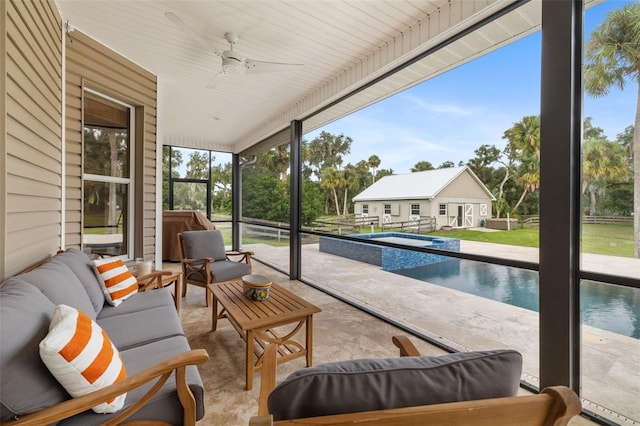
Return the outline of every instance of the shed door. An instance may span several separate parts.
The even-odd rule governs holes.
[[[472,227],[473,225],[473,205],[471,204],[465,204],[464,209],[464,226],[467,227]]]

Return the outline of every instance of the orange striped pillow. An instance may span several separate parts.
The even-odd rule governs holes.
[[[107,302],[116,307],[128,298],[137,293],[138,289],[138,284],[136,279],[131,273],[121,259],[105,259],[94,261],[99,275],[101,278],[101,285]]]
[[[126,370],[119,353],[105,332],[87,315],[67,305],[57,305],[47,335],[39,344],[41,359],[52,374],[71,396],[76,397],[84,395],[122,380],[126,377]],[[123,407],[126,397],[126,393],[91,408],[97,413],[114,413]]]

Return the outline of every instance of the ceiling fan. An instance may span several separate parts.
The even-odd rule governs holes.
[[[229,49],[221,51],[205,40],[192,29],[181,19],[175,14],[171,12],[166,12],[165,16],[188,35],[204,49],[213,53],[221,58],[222,71],[218,73],[211,79],[207,85],[208,88],[214,88],[220,80],[222,78],[229,75],[246,74],[254,74],[276,72],[302,68],[304,64],[282,63],[260,61],[244,57],[239,51],[234,50],[234,46],[239,40],[238,36],[232,32],[227,32],[223,35],[229,44]]]

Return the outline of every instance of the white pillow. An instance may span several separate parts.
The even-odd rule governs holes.
[[[138,283],[136,279],[131,273],[121,259],[102,259],[94,261],[100,279],[100,283],[106,299],[110,305],[117,306],[125,300],[138,292]]]
[[[87,315],[67,305],[58,305],[55,309],[47,336],[40,342],[39,346],[41,359],[55,378],[66,390],[73,397],[81,396],[110,385],[126,378],[126,370],[119,353],[105,332]],[[126,393],[91,408],[97,413],[114,413],[123,407],[126,397]]]

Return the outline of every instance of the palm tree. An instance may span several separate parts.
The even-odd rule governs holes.
[[[353,186],[357,184],[357,171],[353,165],[348,164],[344,169],[341,174],[341,181],[344,186],[343,214],[343,216],[348,216],[348,195],[349,189]]]
[[[517,157],[521,164],[519,177],[515,180],[524,188],[520,198],[512,210],[512,213],[516,211],[525,198],[528,192],[533,192],[539,190],[540,176],[540,116],[524,116],[520,122],[515,123],[513,127],[505,131],[503,138],[509,141],[510,148]]]
[[[429,161],[423,160],[418,162],[409,170],[413,173],[423,171],[433,170],[434,169],[433,165]]]
[[[380,158],[376,155],[371,155],[368,159],[368,164],[372,171],[372,182],[375,183],[376,171],[379,166],[380,166],[381,162]]]
[[[323,189],[328,189],[332,192],[335,204],[336,214],[339,215],[340,213],[340,207],[337,194],[337,190],[342,184],[342,179],[340,171],[334,167],[329,167],[322,170],[322,178],[320,182],[320,187]]]
[[[607,181],[626,179],[627,175],[627,167],[624,148],[622,145],[601,139],[587,139],[583,145],[583,166],[582,170],[583,174],[582,193],[588,192],[590,201],[589,206],[589,215],[592,216],[596,214],[596,208],[597,192],[602,193],[606,188]]]
[[[636,2],[619,9],[610,12],[604,22],[593,31],[590,39],[586,45],[586,58],[588,62],[584,68],[585,91],[592,97],[598,97],[605,96],[614,85],[623,90],[626,82],[625,78],[629,77],[638,84],[638,90],[640,90],[640,3]],[[640,95],[637,102],[633,140],[634,188],[634,256],[640,259]]]

